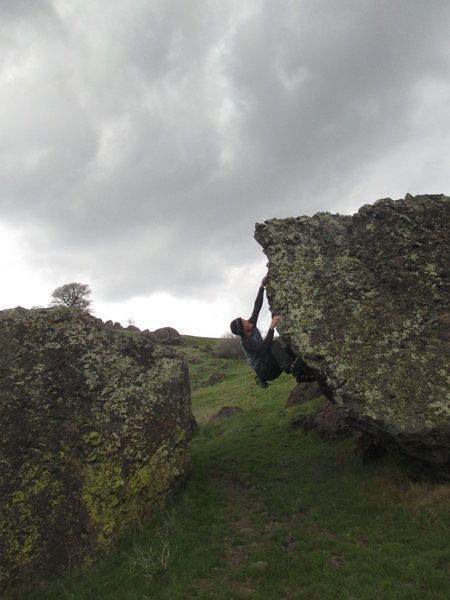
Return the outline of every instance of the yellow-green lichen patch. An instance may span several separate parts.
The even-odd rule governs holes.
[[[106,462],[97,462],[95,463],[86,465],[84,469],[84,477],[82,493],[82,499],[87,511],[88,517],[88,531],[95,532],[99,546],[105,545],[110,539],[112,534],[118,529],[118,522],[121,516],[116,514],[116,508],[120,501],[121,493],[121,489],[124,485],[124,481],[122,475],[122,469],[119,465],[109,464]]]
[[[0,312],[0,389],[2,396],[0,419],[2,424],[0,474],[2,485],[0,528],[2,543],[0,550],[0,588],[10,580],[35,581],[49,576],[68,565],[75,565],[94,556],[131,525],[135,519],[141,519],[166,497],[175,481],[186,476],[188,468],[191,419],[190,396],[186,365],[177,353],[169,349],[158,348],[144,335],[124,336],[104,326],[98,319],[78,311],[57,308]]]

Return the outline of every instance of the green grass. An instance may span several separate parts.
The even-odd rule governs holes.
[[[285,409],[286,400],[295,382],[285,374],[265,390],[258,388],[245,361],[213,358],[214,340],[184,337],[181,348],[190,363],[193,410],[200,427],[192,443],[192,474],[186,486],[166,507],[117,543],[108,556],[93,566],[26,593],[21,589],[7,598],[34,599],[188,599],[192,598],[239,599],[365,599],[443,600],[450,597],[450,486],[410,482],[401,467],[387,457],[363,467],[352,453],[351,441],[325,442],[314,433],[291,428],[290,422],[302,412],[311,411],[318,403]],[[243,412],[213,425],[209,420],[224,405],[241,407]],[[209,375],[223,372],[225,380],[210,387]]]

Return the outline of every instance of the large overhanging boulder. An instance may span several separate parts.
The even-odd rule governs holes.
[[[450,199],[442,195],[408,197],[403,200],[384,199],[362,207],[353,217],[319,213],[314,216],[273,220],[257,225],[255,236],[268,258],[269,273],[267,292],[272,311],[281,316],[279,330],[315,374],[329,398],[345,409],[348,421],[396,456],[406,460],[412,475],[424,475],[450,481]]]
[[[173,487],[184,480],[190,468],[189,442],[193,423],[187,365],[174,350],[155,345],[146,335],[117,332],[93,317],[78,310],[60,308],[29,310],[19,308],[0,312],[0,587],[15,581],[30,582],[49,577],[65,566],[79,564],[107,547],[115,537],[146,516],[161,503]]]

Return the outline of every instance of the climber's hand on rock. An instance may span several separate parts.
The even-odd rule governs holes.
[[[274,330],[280,319],[280,317],[278,316],[274,316],[272,319],[272,321],[270,327],[271,330]]]

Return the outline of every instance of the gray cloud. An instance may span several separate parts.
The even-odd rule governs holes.
[[[223,280],[229,268],[257,260],[262,255],[252,238],[254,223],[271,217],[353,209],[382,195],[443,191],[432,189],[436,182],[450,184],[448,159],[441,151],[450,140],[449,4],[445,1],[411,2],[312,1],[275,3],[267,1],[166,1],[28,2],[8,2],[0,31],[0,97],[1,221],[27,231],[30,263],[44,265],[56,281],[67,272],[84,272],[105,299],[116,300],[163,290],[188,296],[205,295]],[[423,149],[424,141],[438,152]]]

